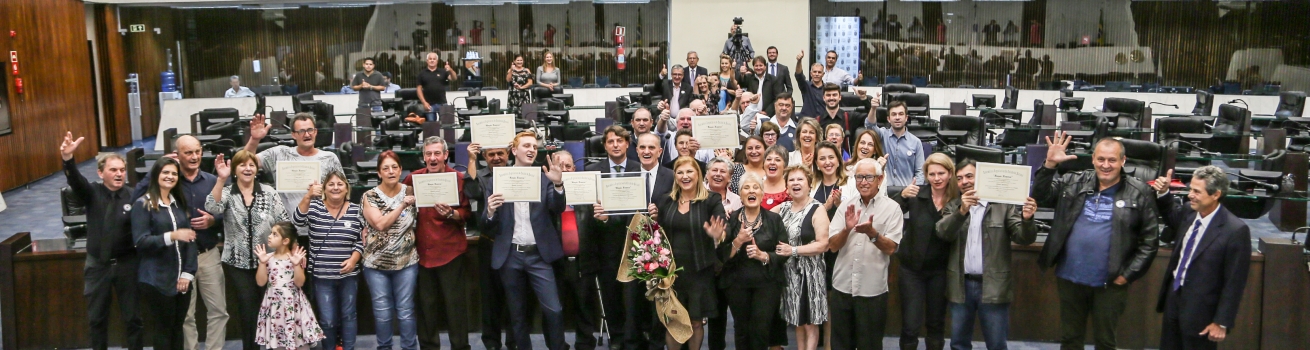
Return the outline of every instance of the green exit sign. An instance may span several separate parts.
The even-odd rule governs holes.
[[[129,26],[130,32],[145,32],[146,28],[144,24],[133,24]]]

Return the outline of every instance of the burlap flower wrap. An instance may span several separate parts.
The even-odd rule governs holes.
[[[672,287],[675,282],[678,269],[674,261],[670,245],[659,225],[645,215],[637,214],[632,219],[624,245],[624,255],[620,262],[617,278],[621,283],[636,280],[645,281],[647,289],[646,299],[654,301],[658,318],[665,326],[669,334],[680,343],[685,343],[692,335],[690,319],[686,309],[678,300]]]

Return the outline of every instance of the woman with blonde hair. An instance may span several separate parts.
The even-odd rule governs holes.
[[[821,127],[816,119],[809,117],[805,117],[800,120],[798,126],[797,135],[794,139],[794,151],[790,152],[788,166],[802,165],[808,168],[812,168],[814,164],[814,158],[815,146],[820,139],[820,135]]]
[[[926,179],[916,179],[899,194],[891,196],[908,216],[903,237],[895,254],[900,262],[899,285],[902,297],[901,302],[903,322],[900,338],[902,348],[913,348],[918,346],[920,329],[926,326],[925,341],[928,348],[940,349],[944,347],[945,320],[947,308],[947,283],[946,272],[951,244],[936,235],[936,225],[947,213],[947,203],[961,194],[955,179],[955,165],[951,158],[943,153],[934,153],[926,158],[923,167],[923,173]],[[920,180],[929,186],[930,191],[921,191]]]
[[[719,57],[720,62],[719,66],[720,70],[714,74],[718,78],[716,94],[719,94],[719,110],[727,110],[730,103],[735,102],[738,96],[739,85],[736,79],[736,71],[733,69],[734,65],[731,57],[722,53]],[[741,108],[734,108],[740,112]]]
[[[685,308],[691,320],[693,335],[687,342],[691,350],[699,350],[704,337],[703,319],[716,315],[718,309],[715,291],[715,267],[719,265],[715,244],[723,239],[726,228],[726,216],[720,195],[711,191],[704,186],[701,172],[697,161],[693,157],[683,156],[674,160],[674,188],[667,194],[653,194],[648,209],[651,216],[663,228],[680,271],[673,286],[679,301]],[[671,334],[667,334],[665,340],[669,349],[679,349],[683,344],[676,341]]]

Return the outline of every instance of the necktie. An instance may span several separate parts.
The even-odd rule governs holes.
[[[654,182],[653,183],[652,173],[650,172],[646,172],[647,199],[648,201],[652,198]]]
[[[616,165],[614,166],[613,167],[614,173],[622,173],[623,171],[623,166],[621,165]]]
[[[776,63],[771,63],[770,66],[769,74],[772,75],[776,76],[777,75],[776,70]]]
[[[1194,243],[1199,235],[1199,230],[1201,226],[1201,222],[1198,218],[1194,223],[1192,231],[1189,235],[1182,253],[1183,254],[1181,258],[1174,277],[1171,290],[1176,291],[1181,287],[1183,278],[1191,258],[1194,251]]]

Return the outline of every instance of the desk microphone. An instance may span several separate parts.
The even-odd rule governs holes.
[[[1171,140],[1164,145],[1167,149],[1170,145],[1179,144],[1185,144],[1193,147],[1192,152],[1196,152],[1202,155],[1209,156],[1218,156],[1222,155],[1222,153],[1210,151],[1201,146],[1196,143],[1184,140],[1179,139],[1175,140]]]
[[[1175,104],[1167,104],[1159,102],[1150,102],[1148,105],[1148,107],[1152,105],[1156,105],[1169,106],[1174,108],[1178,110],[1179,106]]]
[[[1087,142],[1083,142],[1075,141],[1070,140],[1070,144],[1075,146],[1079,146],[1084,148],[1091,149],[1091,143]]]
[[[1267,190],[1272,193],[1276,193],[1280,191],[1281,186],[1277,184],[1270,184],[1266,182],[1256,179],[1241,175],[1240,173],[1232,172],[1233,173],[1226,173],[1232,175],[1242,180],[1245,180],[1255,184],[1257,186]]]

